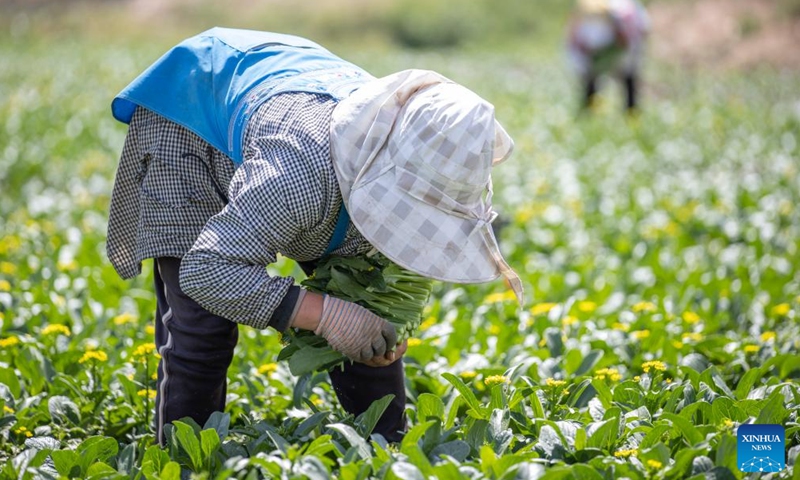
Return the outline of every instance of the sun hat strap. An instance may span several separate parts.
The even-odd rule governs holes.
[[[511,268],[502,255],[495,237],[491,222],[484,223],[480,227],[484,242],[498,268],[517,298],[520,307],[524,306],[524,289],[519,275]],[[492,221],[498,215],[491,208],[491,202],[493,195],[493,185],[491,176],[488,181],[485,205],[488,205],[492,215]]]
[[[325,257],[341,246],[344,241],[350,221],[349,215],[345,207],[344,201],[342,203],[338,216],[336,226],[328,245],[322,257]]]
[[[481,227],[482,237],[488,249],[500,272],[508,283],[510,287],[513,291],[521,308],[524,304],[524,289],[520,277],[510,266],[505,260],[500,252],[499,247],[495,238],[491,224],[484,223]]]

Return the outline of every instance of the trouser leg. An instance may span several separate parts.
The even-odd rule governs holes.
[[[597,78],[594,76],[586,76],[584,83],[584,97],[582,107],[583,109],[587,109],[592,108],[596,97],[597,91]]]
[[[637,100],[638,102],[637,93],[637,79],[635,74],[626,74],[623,79],[625,85],[626,97],[626,107],[628,112],[634,111],[638,107]]]
[[[384,367],[372,367],[358,363],[350,364],[346,363],[344,369],[334,368],[329,373],[334,390],[345,411],[357,416],[367,410],[374,400],[378,400],[388,394],[394,394],[394,398],[376,425],[374,432],[383,435],[388,441],[399,442],[402,438],[406,428],[406,421],[404,412],[406,401],[403,364],[402,359]]]
[[[213,412],[224,410],[227,384],[227,370],[232,360],[234,349],[238,339],[238,329],[235,323],[210,313],[182,292],[178,279],[180,259],[164,257],[156,259],[154,272],[157,303],[156,326],[156,346],[161,357],[158,368],[156,406],[155,416],[158,442],[164,444],[164,424],[189,416],[202,426]]]

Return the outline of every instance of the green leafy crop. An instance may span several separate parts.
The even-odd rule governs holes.
[[[357,303],[390,322],[396,328],[399,344],[410,338],[421,323],[422,314],[431,294],[433,281],[398,266],[380,253],[350,257],[330,256],[320,261],[313,274],[301,283],[308,290]],[[291,372],[296,375],[329,369],[345,361],[346,357],[333,350],[324,339],[308,331],[297,330],[288,332],[288,344],[279,356],[280,360],[288,359]]]

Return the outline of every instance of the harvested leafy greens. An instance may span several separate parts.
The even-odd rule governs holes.
[[[397,330],[399,342],[403,342],[411,336],[420,325],[423,310],[428,301],[432,287],[432,280],[409,271],[395,264],[380,253],[350,257],[330,256],[321,260],[313,274],[300,284],[310,291],[329,295],[358,304],[390,322]],[[315,335],[312,331],[290,329],[287,333],[288,344],[279,354],[278,360],[289,360],[290,371],[297,376],[308,372],[329,369],[347,360],[345,356],[331,348],[325,339]]]

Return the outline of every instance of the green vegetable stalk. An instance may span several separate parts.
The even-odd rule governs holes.
[[[421,323],[423,310],[428,301],[432,288],[432,280],[399,267],[381,254],[351,257],[331,256],[321,260],[313,274],[300,284],[310,291],[328,295],[359,304],[393,324],[398,334],[398,341],[402,342],[411,337]],[[290,371],[297,376],[313,371],[327,370],[344,362],[347,358],[330,347],[325,339],[305,330],[291,330],[287,332],[288,344],[279,354],[278,360],[289,360]]]

